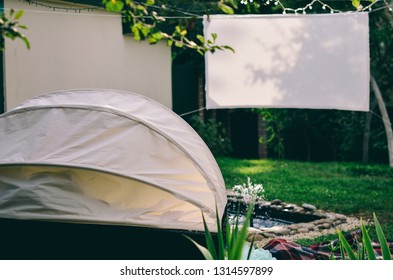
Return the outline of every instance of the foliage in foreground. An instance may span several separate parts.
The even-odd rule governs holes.
[[[239,226],[239,221],[237,216],[234,227],[230,225],[227,216],[226,219],[225,233],[222,228],[221,219],[219,218],[217,209],[216,208],[217,242],[217,247],[214,241],[213,237],[206,223],[204,216],[202,215],[203,219],[206,242],[207,247],[202,246],[187,236],[184,236],[187,238],[198,248],[206,260],[247,260],[251,259],[258,260],[275,260],[267,250],[259,249],[254,249],[254,244],[253,239],[250,244],[247,244],[247,235],[252,213],[253,213],[254,206],[250,204],[245,218],[241,226]]]
[[[342,259],[346,259],[346,255],[351,260],[377,260],[377,255],[373,247],[369,233],[365,226],[363,221],[361,221],[362,239],[358,246],[357,252],[353,250],[348,242],[340,230],[338,230],[338,234],[339,238],[341,255]],[[377,234],[379,243],[381,247],[382,255],[383,260],[391,260],[391,253],[387,242],[381,226],[374,212],[373,216],[374,220],[375,227]]]
[[[208,260],[240,260],[242,256],[243,247],[244,247],[247,235],[247,228],[249,224],[252,213],[253,207],[249,207],[246,217],[241,228],[237,220],[233,229],[231,227],[226,217],[226,247],[224,241],[224,233],[222,229],[221,220],[216,209],[217,236],[218,240],[218,244],[217,249],[215,244],[211,233],[207,226],[204,216],[202,215],[203,219],[206,241],[207,248],[200,245],[190,238],[186,236],[189,239],[194,243],[204,256]],[[250,255],[253,244],[251,244],[247,258],[248,260]]]

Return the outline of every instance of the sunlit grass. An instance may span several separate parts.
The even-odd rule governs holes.
[[[227,188],[246,182],[248,176],[255,183],[262,183],[265,190],[265,196],[270,200],[278,198],[283,201],[297,204],[310,203],[321,209],[366,219],[371,219],[374,211],[377,215],[389,240],[393,240],[393,169],[387,166],[379,165],[365,165],[353,163],[317,163],[268,160],[245,160],[226,158],[218,158],[217,161],[223,174]]]

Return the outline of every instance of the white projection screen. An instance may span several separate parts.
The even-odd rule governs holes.
[[[368,13],[343,13],[341,14],[295,15],[257,15],[237,16],[215,15],[204,18],[204,33],[207,39],[213,32],[218,35],[217,41],[218,45],[229,45],[235,49],[235,53],[228,51],[218,51],[206,54],[206,105],[207,109],[228,108],[305,108],[369,111],[369,84],[370,83]]]

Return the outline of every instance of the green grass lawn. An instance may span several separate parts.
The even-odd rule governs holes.
[[[366,219],[372,218],[372,213],[375,212],[383,227],[387,239],[393,241],[393,168],[381,165],[367,165],[352,163],[318,163],[287,161],[265,160],[244,160],[228,158],[218,158],[217,161],[221,169],[227,188],[231,188],[235,185],[245,183],[248,176],[253,183],[263,183],[267,200],[278,199],[283,201],[300,205],[304,203],[312,204],[321,209]]]

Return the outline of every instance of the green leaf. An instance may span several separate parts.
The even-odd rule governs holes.
[[[152,37],[149,38],[149,43],[151,44],[155,44],[159,41],[158,40]]]
[[[375,260],[377,259],[376,256],[374,249],[372,245],[370,237],[367,231],[362,219],[361,218],[360,225],[361,223],[362,237],[362,242],[366,250],[368,257],[369,260]]]
[[[185,235],[183,236],[185,237],[191,241],[199,250],[202,254],[206,260],[214,260],[212,256],[208,250],[204,247],[199,244],[189,237]]]
[[[199,41],[203,44],[205,43],[205,40],[203,36],[198,34],[197,36],[196,36]]]
[[[24,11],[23,10],[19,10],[16,14],[14,18],[16,20],[20,19],[23,15],[24,13]]]
[[[173,40],[168,39],[167,42],[167,46],[171,47],[173,44]]]
[[[231,227],[229,222],[228,215],[226,217],[226,239],[227,251],[228,253],[232,246],[231,242],[232,240],[232,238]]]
[[[231,51],[234,53],[236,53],[234,49],[231,47],[227,45],[224,45],[223,48]]]
[[[217,228],[218,246],[218,259],[220,260],[224,260],[225,258],[225,249],[224,240],[221,223],[221,220],[218,213],[217,204],[216,206],[216,218]]]
[[[352,249],[348,242],[345,238],[343,234],[342,234],[340,230],[338,230],[338,233],[340,244],[347,254],[349,258],[349,259],[353,260],[357,260],[358,258],[358,257],[354,251]]]
[[[136,41],[140,41],[141,39],[140,29],[139,29],[138,25],[133,25],[131,28],[131,30],[133,34],[134,38]]]
[[[150,32],[151,32],[151,28],[146,26],[142,26],[141,30],[140,30],[145,38],[146,37],[147,37]]]
[[[147,12],[146,8],[142,5],[138,5],[137,4],[136,9],[144,13],[145,15]]]
[[[203,56],[204,55],[206,51],[203,49],[197,49],[197,52],[201,55]]]
[[[352,0],[352,5],[357,9],[360,5],[360,0]]]
[[[233,8],[221,2],[219,2],[218,5],[221,11],[225,13],[226,14],[232,14],[230,15],[234,14],[234,12]]]
[[[340,241],[339,246],[340,252],[342,260],[346,260],[344,259],[346,258],[344,249]]]
[[[213,239],[211,234],[209,230],[204,216],[202,212],[203,223],[204,225],[205,237],[208,251],[209,251],[213,258],[213,259],[217,259],[217,255]]]
[[[160,32],[156,32],[152,34],[151,37],[158,41],[162,39],[163,37],[162,33]]]
[[[29,48],[30,50],[30,44],[29,40],[25,37],[24,36],[20,38],[22,39],[22,40],[25,44],[28,50]]]
[[[249,260],[252,252],[254,243],[255,235],[255,233],[252,238],[252,239],[249,250],[247,256],[247,260]]]
[[[155,3],[155,1],[153,0],[147,0],[146,3],[146,5],[154,5]]]
[[[181,42],[177,42],[176,40],[175,45],[177,47],[181,48],[185,45]]]
[[[117,0],[111,0],[106,3],[106,10],[110,12],[119,12],[123,9],[124,5],[125,4],[121,1]]]
[[[379,242],[381,247],[382,255],[384,260],[392,260],[391,255],[388,243],[387,242],[381,226],[374,212],[373,214],[375,227]]]
[[[233,260],[240,260],[242,256],[242,252],[246,239],[247,235],[247,231],[250,221],[254,209],[254,205],[249,205],[247,213],[244,221],[240,230],[239,231],[238,224],[238,219],[236,222],[235,228],[233,232],[233,235],[232,246],[230,250],[228,248],[228,259]]]

